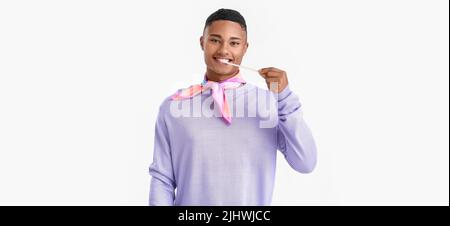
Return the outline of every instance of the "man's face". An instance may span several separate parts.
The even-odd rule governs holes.
[[[237,72],[238,68],[230,65],[225,64],[219,61],[219,59],[226,59],[235,64],[240,64],[246,51],[248,46],[246,33],[238,23],[226,20],[220,20],[212,22],[209,26],[206,27],[203,35],[200,39],[200,43],[203,51],[204,51],[204,59],[207,66],[207,71],[209,76],[217,77],[215,78],[220,80],[220,77],[225,76],[233,75]]]

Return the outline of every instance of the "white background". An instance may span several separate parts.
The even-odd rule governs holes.
[[[0,205],[147,205],[150,177],[147,169],[151,162],[155,117],[161,100],[176,90],[201,81],[205,67],[198,42],[206,17],[220,7],[232,8],[241,12],[247,20],[250,46],[243,64],[255,67],[275,66],[287,71],[291,88],[299,95],[304,107],[304,115],[318,143],[319,161],[313,174],[302,175],[289,168],[287,162],[279,155],[273,205],[449,205],[449,4],[448,0],[308,1],[169,1],[0,1]],[[248,72],[243,75],[250,82],[262,87],[265,83],[258,75]]]

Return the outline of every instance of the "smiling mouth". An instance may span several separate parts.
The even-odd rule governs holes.
[[[213,59],[223,64],[229,63],[232,62],[232,59],[226,58],[217,57],[213,57]]]

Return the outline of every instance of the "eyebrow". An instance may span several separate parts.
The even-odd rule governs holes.
[[[217,34],[211,34],[208,36],[212,36],[217,37],[222,39],[222,36]],[[237,37],[232,37],[229,39],[236,40],[241,40],[241,38]]]

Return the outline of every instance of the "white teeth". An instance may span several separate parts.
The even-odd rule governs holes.
[[[225,59],[219,59],[217,60],[223,63],[227,63],[231,60]]]

